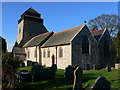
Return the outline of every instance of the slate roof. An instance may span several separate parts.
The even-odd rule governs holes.
[[[13,53],[21,54],[25,54],[25,49],[23,48],[17,47],[13,47],[13,51],[12,49]]]
[[[39,13],[35,10],[33,8],[29,8],[29,9],[24,12],[27,13],[25,12],[29,13],[39,14],[41,13]]]
[[[105,29],[100,29],[102,30],[98,30],[92,31],[92,32],[94,36],[101,35]]]
[[[85,25],[86,24],[79,26],[69,29],[56,33],[49,38],[49,40],[44,43],[41,47],[55,46],[58,45],[69,44],[71,39],[74,38],[74,37],[78,31],[80,31]]]
[[[34,37],[26,43],[23,47],[29,47],[33,46],[42,45],[52,34],[53,36],[53,32],[49,32],[45,33],[38,35]]]
[[[94,36],[97,41],[99,40],[102,34],[105,29],[100,29],[102,30],[98,30],[92,31],[92,32]]]

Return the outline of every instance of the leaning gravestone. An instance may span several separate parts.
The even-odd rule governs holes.
[[[82,69],[78,66],[74,72],[74,83],[73,88],[74,90],[78,89],[82,89],[82,79],[83,73]]]
[[[65,70],[65,72],[64,77],[66,82],[71,83],[73,84],[74,80],[74,68],[72,66],[68,65],[68,66]]]
[[[97,89],[102,90],[110,90],[110,82],[104,77],[99,77],[95,80],[95,84],[92,86],[92,90],[99,90]]]

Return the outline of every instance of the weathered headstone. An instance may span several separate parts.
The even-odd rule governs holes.
[[[66,82],[71,83],[73,84],[74,80],[74,68],[72,66],[68,65],[68,66],[65,70],[65,72],[64,77]]]
[[[20,82],[31,82],[31,76],[30,72],[27,71],[29,70],[22,70],[19,72],[17,72],[16,76],[17,76],[16,80]]]
[[[37,65],[38,65],[38,62],[32,62],[32,66]]]
[[[101,69],[100,65],[96,64],[93,65],[93,70],[100,70]]]
[[[25,63],[22,63],[22,67],[25,67]]]
[[[43,70],[42,68],[41,78],[42,80],[46,80],[50,79],[51,75],[51,71],[50,68],[44,68]]]
[[[32,61],[27,61],[27,66],[32,66]]]
[[[74,66],[74,71],[79,65],[78,64]]]
[[[92,90],[99,90],[97,89],[102,90],[110,90],[110,82],[104,77],[99,77],[95,80],[95,84],[92,86]]]
[[[54,64],[49,68],[46,68],[42,69],[41,77],[43,81],[44,80],[55,79],[55,75],[57,70],[57,66],[58,65]]]
[[[86,70],[90,70],[90,64],[86,64]]]
[[[111,68],[110,64],[107,64],[107,68],[106,66],[108,72],[112,71],[111,70]]]
[[[32,78],[33,83],[34,82],[42,80],[41,79],[41,75],[43,67],[41,65],[37,65],[37,64],[33,66],[31,70]]]
[[[78,66],[74,72],[74,82],[73,89],[75,90],[78,89],[76,90],[81,89],[82,89],[82,79],[83,73],[82,69]]]
[[[54,63],[50,69],[51,73],[50,71],[51,75],[50,79],[55,79],[55,75],[57,70],[57,65],[55,64]]]

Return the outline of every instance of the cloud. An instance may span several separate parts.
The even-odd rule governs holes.
[[[11,52],[14,45],[13,43],[8,43],[7,46],[7,51],[10,52]]]

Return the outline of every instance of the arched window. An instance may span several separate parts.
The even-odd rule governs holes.
[[[104,49],[103,47],[104,51],[104,56],[109,56],[109,48],[110,50],[109,42],[110,41],[106,40],[104,42]]]
[[[60,46],[59,51],[59,57],[63,57],[63,50]]]
[[[46,57],[46,52],[44,48],[43,53],[43,57]]]
[[[37,49],[35,47],[34,52],[34,57],[37,57]]]
[[[82,41],[82,54],[89,54],[89,49],[90,51],[89,45],[90,47],[88,38],[89,37],[85,36]]]
[[[48,49],[47,53],[47,57],[50,57],[50,50]]]
[[[30,58],[30,51],[28,49],[27,53],[27,57]]]

